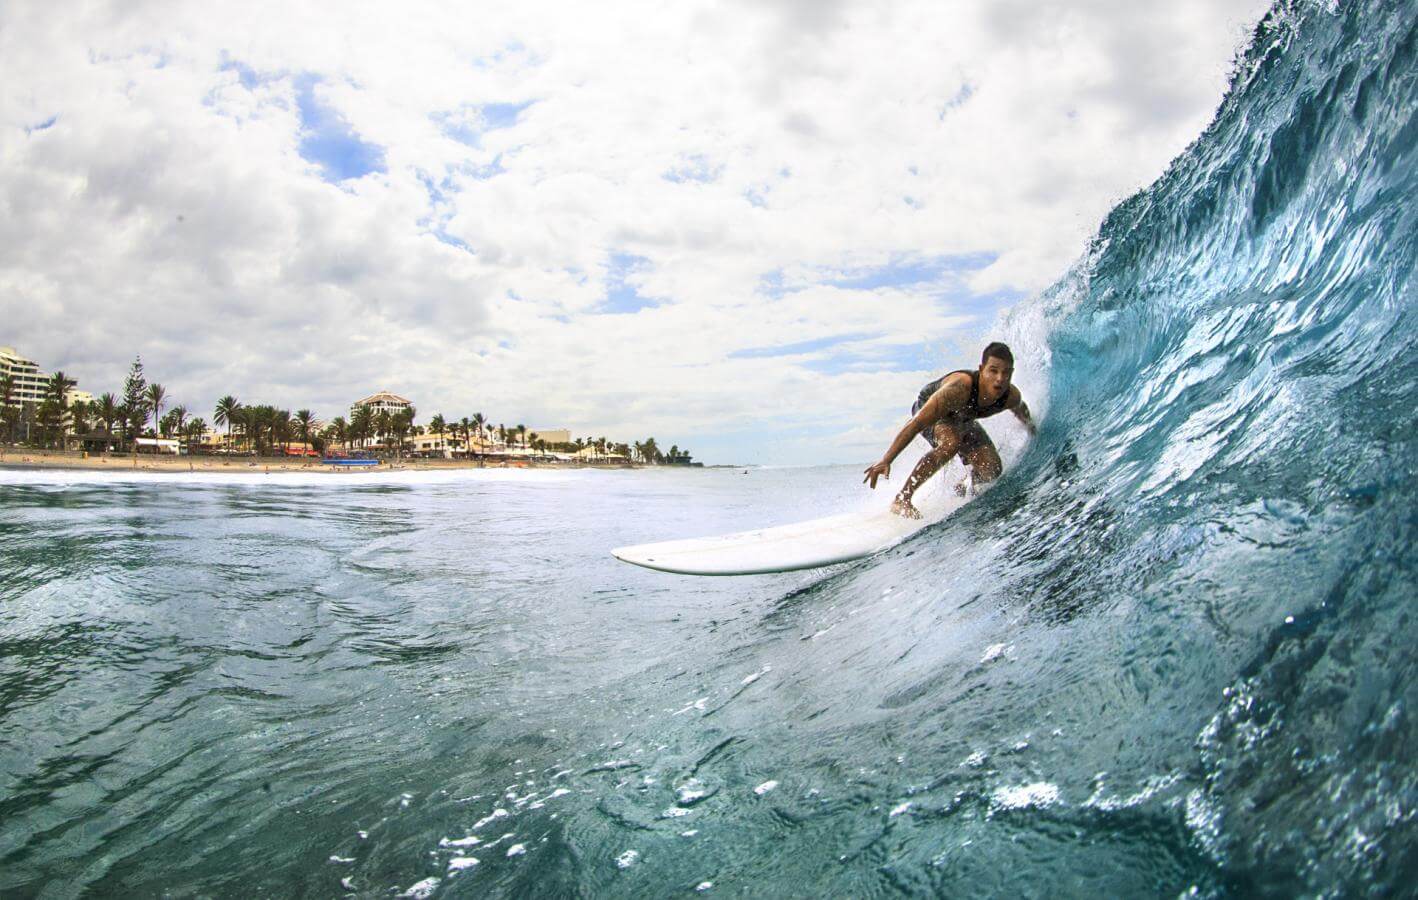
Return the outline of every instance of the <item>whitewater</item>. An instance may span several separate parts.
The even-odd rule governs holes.
[[[1418,6],[1373,2],[1281,2],[1257,28],[1212,123],[1154,184],[1116,206],[1072,271],[1001,324],[1027,395],[1045,411],[1038,438],[1025,447],[1008,423],[990,422],[1010,461],[1004,478],[956,514],[877,558],[820,572],[737,580],[681,579],[616,563],[609,547],[830,514],[861,502],[860,468],[481,474],[351,482],[0,473],[0,892],[6,896],[150,895],[475,896],[1397,896],[1418,884],[1418,691],[1415,290]]]

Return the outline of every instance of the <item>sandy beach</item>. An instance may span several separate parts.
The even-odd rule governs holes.
[[[7,449],[0,453],[0,468],[17,469],[63,469],[129,471],[146,471],[156,473],[178,473],[187,472],[249,474],[253,472],[274,473],[327,473],[337,477],[367,477],[396,472],[491,468],[640,468],[636,465],[624,463],[556,463],[527,460],[477,461],[421,459],[383,460],[376,466],[339,466],[324,464],[320,460],[305,458],[265,457],[169,456],[115,454],[101,455],[71,451]]]

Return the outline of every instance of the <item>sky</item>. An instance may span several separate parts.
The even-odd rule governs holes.
[[[852,2],[821,0],[473,4],[5,2],[0,11],[0,340],[89,390],[118,392],[136,354],[171,399],[210,421],[217,397],[312,411],[326,421],[379,389],[413,399],[421,422],[482,414],[493,422],[686,448],[707,463],[809,464],[876,460],[905,420],[918,387],[946,370],[974,366],[1005,312],[1060,278],[1113,205],[1154,180],[1211,120],[1236,57],[1266,5],[1255,0]]]

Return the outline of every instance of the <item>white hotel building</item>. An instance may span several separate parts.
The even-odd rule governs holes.
[[[39,404],[44,401],[46,394],[46,385],[51,375],[40,371],[36,362],[22,356],[11,347],[0,346],[0,378],[9,375],[13,377],[15,386],[9,405],[17,407],[27,403]],[[88,392],[71,389],[66,396],[69,403],[81,401],[90,402],[95,398]]]
[[[411,408],[413,403],[405,398],[387,391],[381,391],[357,401],[351,405],[350,412],[352,416],[360,407],[369,407],[376,416],[382,411],[387,411],[392,415]]]

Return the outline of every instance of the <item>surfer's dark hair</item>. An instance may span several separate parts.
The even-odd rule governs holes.
[[[990,357],[994,357],[1002,360],[1012,366],[1015,362],[1012,353],[1006,344],[999,342],[992,342],[986,346],[982,354],[981,361],[981,367],[985,365]]]

